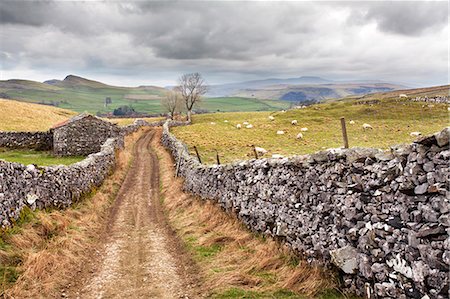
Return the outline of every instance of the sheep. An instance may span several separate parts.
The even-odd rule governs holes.
[[[254,128],[253,127],[253,125],[249,124],[245,127],[248,129]]]
[[[224,120],[224,123],[228,123],[229,121],[228,120]]]
[[[304,132],[308,131],[308,128],[306,127],[304,127],[300,129],[302,130],[300,131]]]
[[[285,134],[285,132],[281,130],[280,130],[276,132],[277,135],[281,135]]]
[[[215,125],[217,123],[214,122],[210,122],[211,125]]]
[[[263,149],[265,148],[260,147],[256,147],[254,148],[257,153],[263,155],[267,153],[267,150]]]
[[[296,137],[296,139],[303,139],[303,134],[302,133],[298,133]]]
[[[237,124],[236,127],[237,129],[241,129],[242,125],[241,124]]]
[[[296,120],[292,120],[291,123],[293,125],[297,125],[298,121]]]
[[[246,121],[242,123],[244,124],[242,125],[248,125],[250,124]]]
[[[355,121],[351,120],[350,119],[349,124],[353,124],[351,125],[355,124]]]
[[[412,137],[418,137],[422,135],[421,132],[415,131],[416,132],[411,132],[410,135]]]
[[[274,117],[270,115],[269,117],[268,117],[270,121],[273,121],[275,118]]]
[[[399,98],[406,98],[409,97],[405,94],[399,94]]]
[[[279,154],[274,154],[273,153],[272,158],[279,158],[277,159],[281,158],[284,158],[284,156]]]
[[[281,110],[281,113],[286,113],[286,110]]]
[[[370,129],[374,129],[373,128],[370,124],[364,123],[362,126],[364,130]]]

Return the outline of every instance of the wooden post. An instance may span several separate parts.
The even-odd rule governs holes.
[[[220,161],[218,152],[216,149],[216,155],[217,165],[220,165]]]
[[[194,148],[194,149],[196,153],[199,163],[202,164],[201,158],[197,149],[195,145]]]
[[[258,154],[256,150],[255,146],[253,146],[254,154],[256,159],[258,159]]]
[[[349,148],[348,138],[347,133],[345,119],[344,117],[341,117],[341,124],[342,132],[343,136],[344,148]]]

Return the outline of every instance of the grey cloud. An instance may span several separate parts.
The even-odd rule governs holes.
[[[355,9],[353,16],[361,22],[375,21],[378,27],[381,31],[409,36],[420,35],[429,30],[437,28],[438,30],[443,27],[448,21],[448,13],[449,15],[448,3],[443,1],[400,1],[381,1],[379,2],[372,2],[368,5],[363,3],[363,7],[366,6],[366,11]]]
[[[236,77],[285,76],[313,75],[354,77],[369,76],[384,79],[409,78],[434,71],[433,80],[442,81],[446,75],[447,53],[441,49],[448,43],[448,28],[442,16],[446,11],[442,4],[416,3],[417,5],[370,2],[366,3],[260,2],[165,2],[143,1],[79,2],[19,2],[5,1],[0,7],[2,29],[0,33],[0,57],[3,69],[27,68],[35,70],[52,68],[74,72],[78,70],[105,74],[109,72],[128,76],[132,73],[141,74],[148,72],[170,74],[188,71],[201,71],[214,77],[229,81]],[[426,54],[433,59],[426,62],[414,58]],[[392,32],[398,35],[393,41]],[[436,46],[429,47],[430,42]]]

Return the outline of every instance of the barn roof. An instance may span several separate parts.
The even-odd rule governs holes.
[[[96,118],[101,120],[101,119],[95,116],[91,115],[87,113],[82,113],[80,114],[75,116],[69,119],[59,123],[55,124],[52,128],[54,129],[62,127],[66,125],[80,120],[86,118]],[[103,119],[102,121],[104,121]]]

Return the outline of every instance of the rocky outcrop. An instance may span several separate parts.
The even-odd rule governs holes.
[[[51,150],[53,146],[53,134],[51,131],[43,132],[6,132],[0,131],[0,147],[15,149],[23,149],[46,150]]]
[[[234,212],[253,231],[264,233],[279,239],[311,261],[319,262],[325,265],[337,265],[341,270],[344,286],[350,291],[362,295],[379,298],[448,298],[450,255],[450,210],[448,196],[448,169],[450,153],[448,146],[449,128],[407,146],[393,147],[389,153],[374,149],[335,149],[292,158],[247,160],[225,165],[202,165],[188,153],[187,146],[178,140],[169,131],[170,123],[163,125],[162,142],[172,153],[180,175],[185,179],[184,186],[186,190],[207,199],[215,199],[224,209]]]

